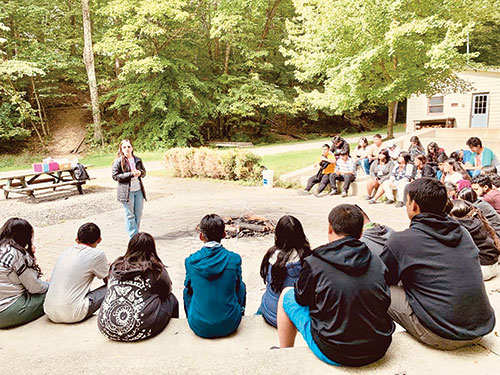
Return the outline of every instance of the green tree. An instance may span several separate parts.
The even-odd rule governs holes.
[[[299,87],[299,100],[312,106],[316,109],[338,114],[354,110],[363,106],[374,107],[386,105],[389,109],[387,135],[392,138],[395,104],[416,93],[433,93],[445,90],[462,90],[467,87],[455,74],[467,65],[467,56],[459,51],[474,26],[473,19],[463,20],[460,11],[477,3],[469,0],[456,0],[452,1],[432,0],[417,2],[410,0],[293,0],[298,16],[286,26],[289,33],[283,50],[296,68],[296,77],[302,83],[321,83],[322,89],[305,91]]]

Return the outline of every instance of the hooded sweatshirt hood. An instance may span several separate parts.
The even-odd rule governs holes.
[[[368,269],[371,258],[371,253],[366,244],[353,237],[344,237],[344,238],[337,240],[317,248],[313,252],[313,256],[319,258],[340,270],[350,275],[363,275]]]
[[[413,217],[411,221],[410,227],[421,231],[433,238],[444,245],[452,247],[458,246],[463,236],[463,230],[458,222],[455,220],[446,216],[430,213],[422,213]]]
[[[218,244],[212,247],[203,247],[189,259],[189,261],[195,272],[201,276],[209,280],[214,280],[220,277],[227,265],[230,257],[230,254],[222,245]]]
[[[379,224],[372,224],[374,225],[368,228],[363,232],[363,236],[379,245],[383,246],[394,232],[392,228]]]
[[[380,256],[386,243],[389,239],[395,232],[392,228],[379,224],[370,222],[365,225],[362,236],[361,236],[360,240],[365,243],[372,252],[373,253]]]
[[[116,268],[115,264],[112,264],[111,269],[111,275],[116,279],[120,281],[129,280],[130,280],[134,278],[139,275],[143,275],[144,273],[145,272],[140,269],[136,268],[138,269],[120,270],[116,269]]]

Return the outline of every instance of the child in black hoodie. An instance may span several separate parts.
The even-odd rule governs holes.
[[[486,293],[479,261],[479,250],[466,230],[455,220],[446,216],[444,210],[447,203],[447,192],[445,186],[434,178],[421,178],[408,185],[405,189],[407,214],[411,221],[409,229],[392,235],[380,256],[388,268],[386,280],[391,287],[391,305],[388,312],[394,320],[420,341],[428,345],[445,350],[451,350],[476,343],[485,335],[492,331],[495,325],[495,316]]]
[[[278,331],[281,348],[293,347],[297,330],[301,333],[313,353],[324,362],[334,365],[361,366],[374,362],[383,357],[391,342],[391,336],[396,327],[387,313],[390,302],[389,289],[384,280],[385,267],[379,257],[373,255],[366,245],[359,240],[362,232],[364,219],[360,209],[352,205],[344,204],[336,207],[330,211],[328,237],[331,242],[314,250],[312,255],[305,258],[298,280],[294,288],[283,289],[278,306]]]

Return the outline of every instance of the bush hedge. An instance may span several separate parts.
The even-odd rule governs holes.
[[[248,151],[238,149],[222,150],[217,150],[204,147],[199,148],[173,148],[167,151],[164,158],[167,168],[173,168],[175,177],[195,177],[225,180],[257,181],[261,179],[262,168],[260,164],[260,157]]]

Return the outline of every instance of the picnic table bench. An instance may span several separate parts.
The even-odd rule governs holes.
[[[67,168],[54,171],[40,172],[36,172],[29,170],[8,172],[0,174],[0,181],[4,181],[0,185],[4,192],[5,199],[8,199],[10,193],[22,194],[34,197],[34,192],[38,190],[51,189],[56,190],[56,188],[64,186],[75,186],[80,194],[83,194],[82,185],[86,183],[86,180],[78,180],[75,175],[73,168]],[[85,165],[86,169],[94,165]],[[49,177],[41,177],[45,175]]]
[[[252,147],[253,145],[253,143],[249,142],[214,142],[210,144],[212,145],[219,148],[245,148]]]

